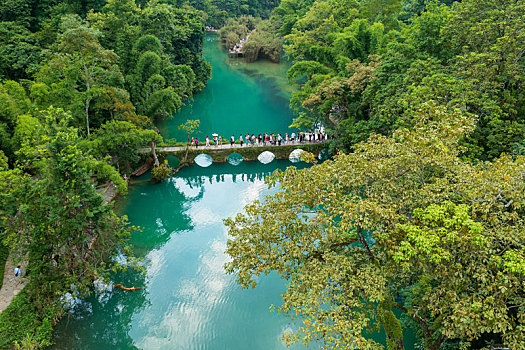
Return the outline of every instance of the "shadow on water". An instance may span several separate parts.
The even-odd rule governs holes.
[[[70,313],[64,317],[56,327],[54,333],[54,339],[56,343],[52,348],[65,350],[74,349],[78,350],[107,349],[138,349],[129,333],[134,315],[139,309],[148,305],[147,291],[143,289],[131,293],[117,289],[109,288],[102,292],[97,292],[92,296],[78,303]],[[126,286],[139,285],[144,285],[144,276],[135,272],[116,274],[113,278]]]
[[[188,216],[186,208],[194,202],[202,200],[206,184],[211,185],[227,181],[233,183],[248,183],[261,182],[276,169],[284,169],[293,163],[282,161],[274,161],[269,164],[262,164],[258,162],[243,162],[236,166],[226,163],[215,163],[208,167],[191,166],[181,169],[173,178],[161,183],[150,183],[151,176],[149,172],[137,179],[133,180],[126,197],[118,202],[116,208],[118,213],[126,214],[132,224],[138,226],[142,229],[134,234],[131,242],[137,256],[143,257],[153,248],[157,248],[168,240],[172,234],[183,231],[189,231],[193,229],[191,218]],[[297,163],[292,165],[300,169],[309,166],[305,163]]]

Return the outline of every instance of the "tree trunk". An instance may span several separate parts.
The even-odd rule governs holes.
[[[86,101],[85,106],[86,120],[87,134],[90,135],[89,118],[89,107],[91,98],[88,98]]]
[[[187,164],[187,157],[189,152],[189,148],[188,144],[186,150],[185,154],[184,159],[181,165],[183,165]]]
[[[115,283],[114,288],[118,288],[127,291],[134,291],[142,289],[142,287],[134,287],[136,286],[130,287],[126,287],[121,284],[116,284]]]
[[[428,349],[433,350],[439,350],[441,347],[446,338],[445,337],[443,334],[441,334],[433,341],[429,339],[427,340],[428,348]]]
[[[441,346],[446,339],[446,338],[441,332],[435,340],[432,332],[429,328],[425,319],[419,316],[417,312],[414,312],[399,304],[394,302],[392,306],[401,310],[414,319],[418,323],[421,328],[423,335],[425,339],[425,348],[429,350],[440,350]]]
[[[84,71],[86,82],[86,92],[87,96],[85,105],[86,121],[87,134],[90,135],[89,120],[89,109],[91,98],[90,96],[89,98],[89,92],[91,87],[90,80],[90,76],[84,56],[82,54],[82,60]]]
[[[392,311],[392,306],[395,306],[397,304],[392,302],[392,298],[388,295],[388,299],[384,301],[378,309],[378,319],[381,325],[384,329],[387,337],[387,350],[404,350],[403,334],[401,324],[400,322]]]
[[[387,338],[387,350],[404,350],[403,335],[401,325],[399,321],[395,316],[391,310],[384,309],[380,311],[385,313],[380,317],[381,323],[385,331]]]
[[[151,148],[152,155],[154,159],[154,167],[158,167],[160,165],[155,150],[156,145],[156,141],[152,141]]]
[[[375,257],[371,251],[365,239],[363,234],[363,230],[361,226],[358,226],[357,232],[359,236],[359,239],[363,247],[367,253],[371,260],[371,261],[375,262]]]

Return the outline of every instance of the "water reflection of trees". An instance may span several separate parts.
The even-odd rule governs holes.
[[[114,289],[103,294],[96,294],[76,306],[71,313],[60,322],[55,331],[55,339],[56,344],[53,349],[130,349],[138,349],[130,335],[132,324],[133,315],[149,304],[146,288],[133,292],[128,292]],[[118,273],[113,279],[126,286],[144,286],[146,282],[145,275],[136,272]]]
[[[243,182],[247,182],[264,181],[264,178],[270,175],[273,171],[266,171],[268,172],[246,173],[220,174],[217,174],[209,176],[197,176],[187,177],[183,178],[186,185],[192,189],[198,188],[202,189],[201,190],[198,195],[190,198],[187,200],[193,201],[200,198],[196,197],[202,197],[203,193],[203,186],[207,183],[211,184],[216,183],[226,182],[230,177],[226,175],[231,175],[232,183]]]
[[[129,217],[132,224],[141,227],[142,231],[133,233],[132,241],[134,248],[135,254],[140,257],[144,256],[152,249],[161,247],[171,236],[175,232],[187,231],[192,229],[191,219],[186,212],[184,207],[188,200],[184,194],[177,190],[171,182],[166,182],[158,184],[153,184],[148,182],[132,187],[127,200],[132,204],[127,207],[126,213]]]

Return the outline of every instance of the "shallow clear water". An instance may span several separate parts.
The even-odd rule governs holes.
[[[187,136],[177,127],[189,119],[200,119],[200,128],[194,135],[203,143],[207,135],[212,140],[212,133],[217,133],[228,141],[233,133],[237,140],[242,132],[243,137],[247,134],[281,133],[283,137],[286,132],[291,133],[292,129],[288,128],[294,116],[292,111],[288,107],[292,89],[286,78],[286,71],[290,65],[285,62],[277,64],[266,61],[260,61],[248,64],[242,59],[228,57],[223,48],[217,35],[207,35],[204,44],[204,53],[206,58],[212,65],[212,76],[206,88],[194,96],[194,101],[187,101],[182,110],[171,119],[158,124],[162,135],[167,139],[187,140]]]

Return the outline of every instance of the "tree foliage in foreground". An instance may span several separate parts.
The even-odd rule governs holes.
[[[503,156],[490,163],[471,164],[461,160],[459,141],[475,129],[475,120],[457,109],[447,109],[430,102],[422,105],[412,117],[416,121],[413,130],[401,128],[390,137],[372,135],[368,141],[356,145],[354,153],[337,155],[334,159],[301,171],[291,167],[284,172],[276,172],[268,181],[269,186],[280,186],[276,194],[247,206],[246,212],[226,221],[231,237],[226,252],[233,258],[226,266],[227,271],[235,274],[242,287],[256,286],[258,276],[275,271],[288,282],[279,311],[294,318],[303,318],[303,325],[294,333],[284,334],[288,342],[320,340],[326,349],[379,349],[381,345],[364,336],[364,332],[383,328],[386,332],[389,349],[403,349],[401,325],[392,310],[400,310],[421,335],[426,349],[438,349],[447,342],[500,342],[513,349],[521,349],[525,341],[523,327],[525,295],[523,291],[525,260],[524,204],[525,200],[525,158]]]
[[[124,248],[123,244],[129,235],[126,218],[117,216],[113,213],[112,208],[96,190],[89,176],[94,173],[111,179],[121,192],[126,192],[126,184],[117,171],[104,160],[100,161],[78,148],[78,130],[67,126],[67,121],[72,117],[59,110],[47,110],[41,124],[35,119],[33,131],[38,131],[39,148],[32,152],[25,152],[24,168],[37,174],[34,178],[24,174],[19,168],[9,169],[4,158],[0,159],[1,191],[0,201],[2,224],[2,239],[10,248],[12,254],[20,259],[28,259],[29,293],[40,310],[54,307],[57,297],[68,291],[75,295],[82,296],[88,294],[94,279],[106,277],[109,258],[118,248]],[[30,139],[21,136],[22,152]]]

